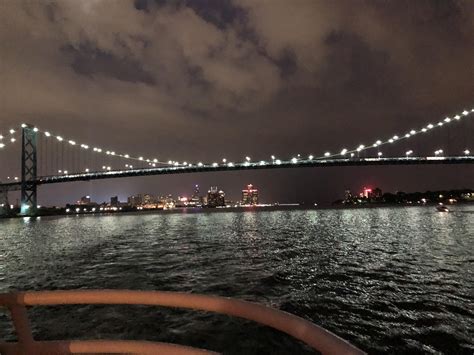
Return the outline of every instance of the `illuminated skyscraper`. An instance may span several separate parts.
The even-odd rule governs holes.
[[[248,186],[247,184],[247,188],[242,190],[242,199],[241,204],[244,205],[257,205],[259,201],[258,198],[258,190],[253,188],[253,184],[249,184]]]

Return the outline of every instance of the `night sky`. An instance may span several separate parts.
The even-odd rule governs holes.
[[[134,154],[188,162],[229,160],[240,161],[247,155],[259,160],[274,154],[282,158],[341,150],[406,132],[474,106],[474,0],[322,1],[308,0],[216,0],[162,1],[67,0],[57,1],[0,0],[0,132],[26,121],[78,141]],[[474,168],[470,166],[316,168],[149,177],[58,185],[39,188],[40,204],[66,203],[89,193],[98,203],[117,193],[122,200],[134,193],[190,194],[196,182],[204,189],[216,184],[235,200],[244,184],[252,183],[260,189],[262,202],[330,202],[342,196],[347,187],[357,192],[367,185],[391,191],[474,187]],[[435,135],[421,147],[432,151],[448,143],[453,150],[474,149],[474,130],[471,118],[469,123],[452,130],[450,137]],[[0,152],[0,178],[17,173],[18,157],[5,152]]]

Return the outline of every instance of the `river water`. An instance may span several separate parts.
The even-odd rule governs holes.
[[[332,210],[300,210],[140,214],[99,216],[75,216],[26,220],[20,219],[0,220],[0,291],[97,288],[182,291],[234,297],[263,303],[304,317],[332,331],[370,353],[423,353],[472,354],[474,350],[473,292],[474,206],[458,206],[449,214],[438,213],[427,207]],[[142,339],[171,342],[205,348],[230,354],[310,354],[310,350],[296,341],[277,332],[246,321],[206,313],[137,306],[62,306],[58,307],[36,307],[29,310],[35,337],[42,340],[61,339]],[[7,312],[0,310],[0,339],[15,340]]]

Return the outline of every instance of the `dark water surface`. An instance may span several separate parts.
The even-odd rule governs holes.
[[[436,213],[433,208],[392,208],[345,210],[311,210],[123,215],[88,217],[45,218],[27,221],[20,219],[0,221],[0,291],[98,288],[182,291],[235,297],[263,303],[302,316],[334,332],[370,353],[423,353],[472,354],[474,350],[473,294],[474,206],[463,206],[448,214]],[[29,311],[37,340],[118,338],[157,340],[201,347],[230,354],[303,354],[311,352],[297,341],[254,323],[206,313],[137,306],[64,306],[34,308]],[[15,340],[6,311],[0,313],[0,339]]]

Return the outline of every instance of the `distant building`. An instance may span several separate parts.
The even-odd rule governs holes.
[[[374,189],[372,193],[372,198],[379,199],[381,199],[383,195],[382,190],[378,187]]]
[[[346,189],[345,192],[345,201],[350,201],[352,198],[353,197],[350,189]]]
[[[364,186],[363,191],[360,195],[360,197],[367,198],[365,199],[371,198],[372,193],[372,189],[370,188],[365,187]]]
[[[220,190],[219,191],[217,187],[211,187],[207,195],[207,206],[210,207],[218,207],[225,206],[225,195],[224,191]]]
[[[143,197],[143,204],[149,205],[155,203],[155,199],[152,195],[148,194],[145,194]]]
[[[113,196],[115,197],[111,197],[110,204],[113,207],[118,207],[120,204],[119,200],[117,196]]]
[[[139,194],[137,195],[135,195],[128,197],[127,201],[129,206],[134,207],[140,206],[142,205],[144,201],[143,199],[143,195]]]
[[[202,198],[200,195],[200,192],[199,185],[196,184],[194,190],[193,194],[190,200],[189,201],[189,206],[202,206],[203,203]]]
[[[79,205],[90,205],[91,203],[91,197],[89,196],[84,196],[76,203]]]
[[[242,190],[242,197],[241,204],[244,205],[257,205],[259,201],[258,190],[254,188],[252,184],[249,184],[248,186],[247,184],[247,188]]]

